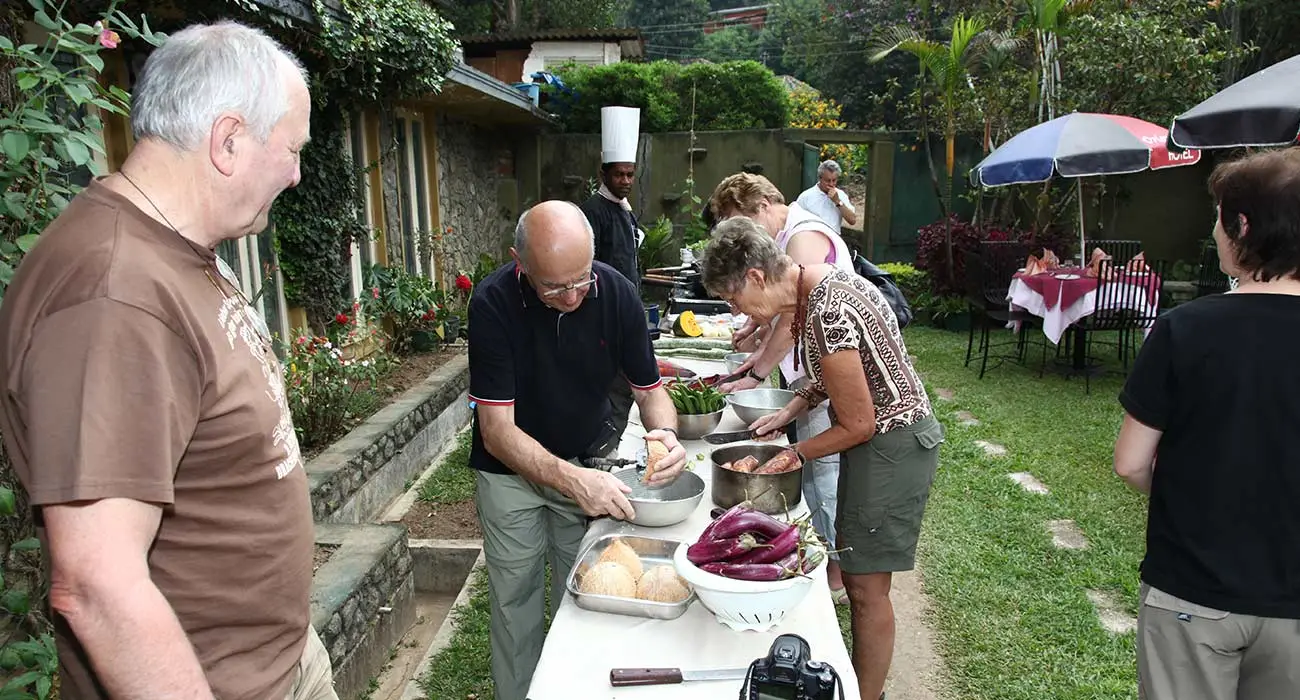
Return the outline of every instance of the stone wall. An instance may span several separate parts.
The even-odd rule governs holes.
[[[389,502],[400,494],[406,481],[420,473],[468,418],[465,394],[468,388],[468,359],[462,355],[447,362],[422,383],[411,389],[336,442],[306,465],[314,518],[318,522],[362,522],[378,516]]]
[[[438,139],[438,175],[440,220],[443,227],[442,253],[444,273],[450,276],[460,270],[473,270],[482,252],[500,261],[505,259],[514,223],[503,200],[502,191],[514,186],[513,137],[504,131],[441,115],[436,120]]]
[[[389,525],[316,525],[316,542],[338,546],[337,550],[314,576],[311,606],[312,623],[329,653],[337,692],[341,698],[357,697],[388,660],[390,651],[415,621],[413,564],[404,527]]]

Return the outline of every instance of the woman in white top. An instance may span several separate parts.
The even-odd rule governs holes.
[[[787,205],[782,194],[769,180],[760,175],[741,173],[725,178],[715,189],[710,200],[711,212],[720,220],[734,216],[744,216],[755,221],[774,238],[779,248],[798,265],[829,264],[853,273],[851,255],[845,242],[825,221],[796,204]],[[753,352],[740,371],[749,370],[747,377],[718,387],[724,393],[756,388],[779,366],[786,383],[796,391],[807,383],[803,368],[795,369],[791,320],[788,314],[782,314],[764,325],[748,320],[733,338],[737,350]],[[834,542],[840,460],[837,454],[818,459],[803,469],[803,497],[812,513],[814,527],[827,541]],[[830,428],[829,401],[798,417],[795,426],[797,439],[806,440]],[[832,554],[828,569],[828,582],[836,604],[848,604],[836,555]]]

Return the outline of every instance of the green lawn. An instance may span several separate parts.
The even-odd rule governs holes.
[[[476,479],[474,471],[468,467],[471,442],[471,430],[464,430],[456,435],[456,446],[446,458],[444,462],[421,486],[418,493],[418,499],[432,503],[454,503],[473,499]]]
[[[1101,629],[1084,591],[1089,588],[1116,591],[1132,613],[1137,609],[1137,567],[1144,550],[1146,499],[1122,483],[1111,471],[1112,448],[1122,414],[1116,398],[1123,380],[1118,375],[1093,379],[1091,394],[1085,394],[1083,383],[1013,365],[998,367],[979,380],[975,368],[963,368],[966,335],[919,328],[907,332],[907,343],[932,395],[938,387],[955,391],[953,401],[934,400],[948,433],[922,536],[920,559],[942,653],[947,662],[954,697],[1011,700],[1136,698],[1136,678],[1133,634],[1116,637]],[[1073,519],[1091,542],[1087,551],[1055,550],[1043,523],[1057,519]],[[1050,495],[1028,494],[1005,475],[1027,470],[1051,489]],[[988,457],[974,441],[987,440],[1007,447],[1007,457]],[[963,427],[953,414],[960,409],[972,412],[983,424]]]
[[[1137,566],[1143,551],[1146,502],[1111,473],[1111,451],[1121,415],[1116,399],[1122,380],[1117,376],[1093,378],[1091,394],[1085,394],[1082,379],[1068,380],[1050,374],[1039,380],[1036,370],[1008,365],[991,370],[979,381],[976,369],[963,367],[966,334],[918,328],[907,330],[907,341],[948,431],[922,537],[920,559],[932,605],[932,620],[949,673],[950,700],[1117,700],[1137,697],[1133,635],[1114,637],[1100,628],[1084,590],[1091,588],[1115,591],[1133,613],[1137,597]],[[451,645],[437,657],[423,683],[430,698],[489,700],[492,696],[488,659],[488,612],[486,576],[478,572],[470,604],[455,613],[460,625]],[[473,473],[458,463],[459,468],[441,469],[422,486],[420,497],[444,502],[472,497]],[[1057,519],[1074,519],[1091,543],[1087,551],[1055,550],[1043,523]],[[1047,496],[1026,493],[1005,474],[1028,471],[1052,489]],[[987,457],[975,440],[987,440],[1007,447],[1007,457]],[[971,411],[983,424],[966,428],[954,417],[957,410]],[[954,401],[942,401],[933,395],[937,387],[955,391]],[[847,606],[839,609],[847,643]]]

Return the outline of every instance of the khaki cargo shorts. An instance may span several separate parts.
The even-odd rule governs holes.
[[[1143,700],[1289,700],[1300,696],[1300,620],[1251,616],[1227,612],[1189,602],[1143,583],[1140,589],[1137,642],[1139,697]]]
[[[914,568],[916,547],[932,483],[938,467],[939,446],[944,440],[944,428],[932,415],[911,425],[875,435],[872,439],[842,454],[838,485],[838,511],[836,521],[836,542],[842,570],[850,574],[864,574],[910,570]]]

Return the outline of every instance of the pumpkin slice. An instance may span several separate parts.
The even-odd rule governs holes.
[[[693,311],[687,310],[681,312],[677,317],[673,325],[672,331],[675,336],[692,337],[702,337],[703,331]]]

